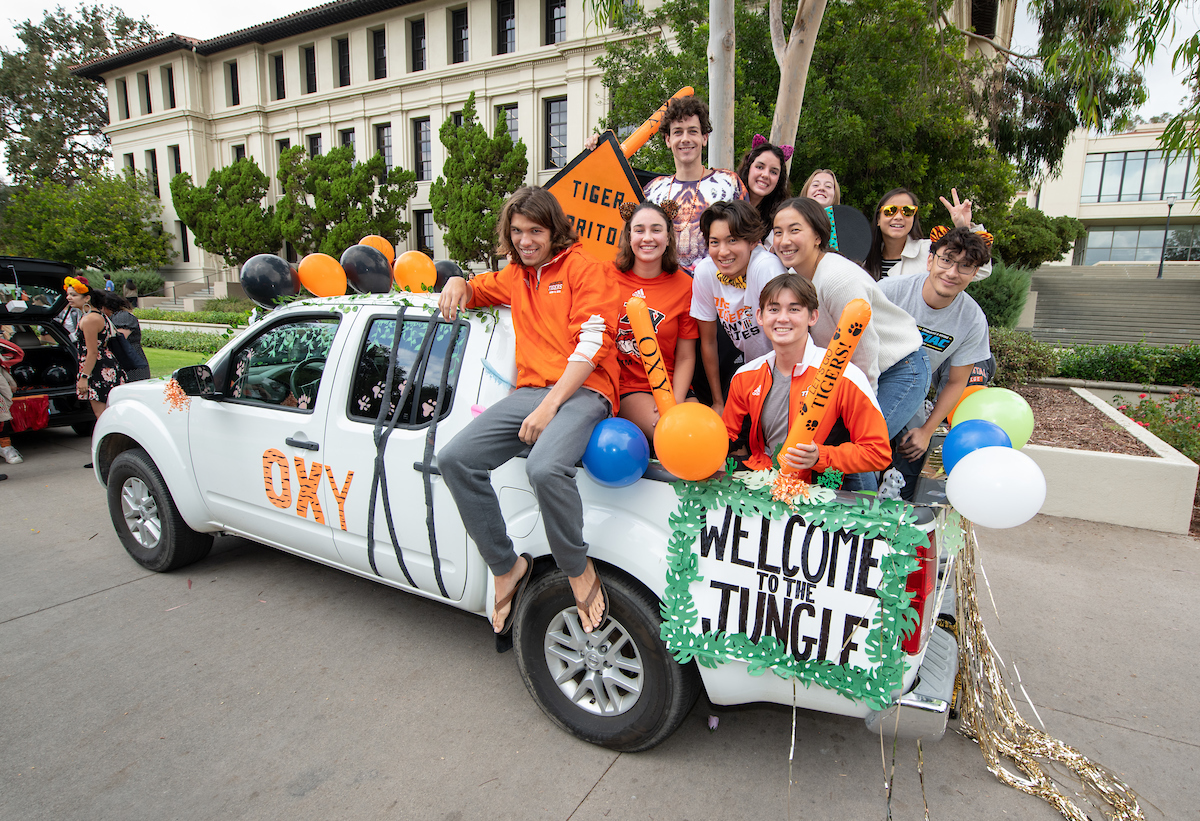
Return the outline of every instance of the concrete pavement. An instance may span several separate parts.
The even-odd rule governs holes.
[[[774,706],[713,709],[703,697],[675,736],[647,754],[618,754],[577,741],[542,716],[521,683],[513,654],[497,655],[484,620],[238,539],[221,538],[209,559],[173,574],[148,573],[126,556],[109,523],[104,493],[87,470],[87,443],[65,430],[19,437],[26,463],[2,468],[11,478],[0,485],[2,587],[0,591],[0,819],[410,818],[421,819],[788,818],[791,710]],[[1200,711],[1193,694],[1200,653],[1196,632],[1200,545],[1195,539],[1047,517],[1011,531],[979,531],[980,555],[1000,611],[999,621],[980,590],[991,638],[1006,661],[1014,663],[1049,732],[1111,768],[1144,797],[1147,818],[1197,817]],[[797,819],[883,818],[887,807],[880,744],[857,720],[799,713],[789,817]],[[975,744],[950,731],[942,742],[924,745],[925,791],[932,819],[1060,818],[1047,804],[1002,785],[987,772]],[[894,819],[924,817],[914,742],[901,742],[895,753]],[[708,732],[709,715],[720,717],[718,730]]]

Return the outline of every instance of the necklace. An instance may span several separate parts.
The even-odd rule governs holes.
[[[737,277],[730,277],[719,272],[719,271],[715,274],[718,281],[726,285],[738,288],[744,290],[746,287],[746,278],[744,274]]]

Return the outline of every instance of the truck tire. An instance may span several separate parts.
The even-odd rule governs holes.
[[[144,450],[135,448],[121,453],[113,461],[108,474],[107,495],[110,516],[119,538],[132,558],[144,567],[157,572],[167,572],[198,561],[208,554],[212,546],[214,534],[197,532],[188,527],[180,515],[156,465]]]
[[[518,604],[513,640],[522,677],[535,702],[555,724],[583,740],[622,752],[635,752],[652,748],[671,735],[694,706],[700,690],[700,678],[693,662],[682,666],[673,659],[660,638],[659,603],[651,594],[610,570],[603,578],[610,599],[607,620],[591,635],[583,634],[567,577],[557,568],[532,580]]]

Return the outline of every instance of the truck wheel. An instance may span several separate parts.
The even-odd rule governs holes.
[[[211,549],[214,534],[196,532],[186,525],[179,513],[157,467],[144,449],[132,449],[123,452],[114,459],[109,471],[107,486],[108,507],[115,530],[127,551],[139,564],[153,571],[166,572],[188,565],[205,557]]]
[[[672,734],[690,711],[699,695],[700,681],[694,664],[678,665],[659,637],[659,603],[652,595],[611,571],[603,576],[610,604],[607,620],[591,634],[583,633],[566,576],[557,569],[533,579],[519,603],[514,630],[514,641],[519,669],[530,694],[549,718],[565,730],[586,741],[625,753],[651,749]]]

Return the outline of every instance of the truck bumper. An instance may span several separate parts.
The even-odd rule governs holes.
[[[874,711],[864,719],[869,732],[903,738],[922,738],[930,740],[940,740],[944,734],[951,709],[955,680],[958,669],[958,650],[956,638],[942,627],[933,627],[923,662],[919,670],[917,682],[909,692],[895,700],[891,706],[881,711]]]

